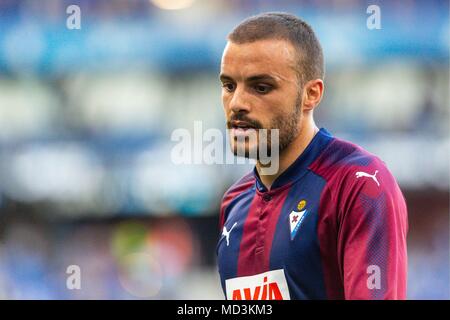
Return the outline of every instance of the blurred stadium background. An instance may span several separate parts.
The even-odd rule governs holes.
[[[194,120],[203,120],[203,128],[224,128],[218,76],[220,58],[227,32],[244,17],[264,11],[287,11],[301,16],[313,26],[323,44],[327,68],[325,97],[317,112],[318,125],[328,128],[334,135],[356,142],[384,159],[400,183],[409,207],[409,299],[449,299],[449,1],[385,1],[191,0],[46,0],[42,1],[0,0],[0,299],[223,299],[215,264],[215,245],[218,238],[218,205],[223,192],[251,166],[215,165],[175,165],[170,163],[171,133],[177,127],[192,131]],[[371,3],[381,7],[381,31],[366,28],[367,8]],[[81,30],[66,29],[67,8],[72,3],[81,8]],[[66,269],[70,264],[81,267],[81,290],[68,290]]]

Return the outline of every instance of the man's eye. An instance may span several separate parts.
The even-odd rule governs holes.
[[[223,83],[222,86],[224,88],[228,91],[231,92],[235,89],[235,85],[232,83]]]
[[[254,88],[255,91],[261,94],[265,94],[270,92],[272,90],[272,86],[264,84],[257,84],[259,85],[255,85]]]

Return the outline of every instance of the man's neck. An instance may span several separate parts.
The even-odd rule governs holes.
[[[279,155],[279,168],[277,173],[273,175],[261,175],[261,163],[258,161],[256,164],[256,168],[260,177],[261,181],[269,191],[274,181],[296,160],[303,152],[319,130],[319,129],[314,122],[307,123],[306,122],[302,127],[296,139],[289,144]]]

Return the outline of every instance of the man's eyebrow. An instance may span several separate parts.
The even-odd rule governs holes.
[[[247,83],[248,82],[252,82],[266,80],[276,81],[276,78],[268,74],[258,74],[260,75],[256,75],[246,78]]]
[[[225,74],[220,74],[219,78],[221,81],[232,80],[233,80],[232,77],[229,76]]]
[[[247,82],[252,82],[266,80],[276,81],[277,79],[274,77],[268,74],[258,74],[249,77],[244,80]],[[219,78],[220,78],[221,81],[233,80],[233,78],[232,77],[225,74],[221,74]]]

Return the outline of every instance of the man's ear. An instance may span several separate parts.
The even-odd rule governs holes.
[[[323,96],[324,88],[324,84],[322,80],[320,79],[314,79],[316,80],[311,80],[306,83],[304,87],[303,94],[303,108],[305,111],[309,111],[314,109],[320,102]]]

